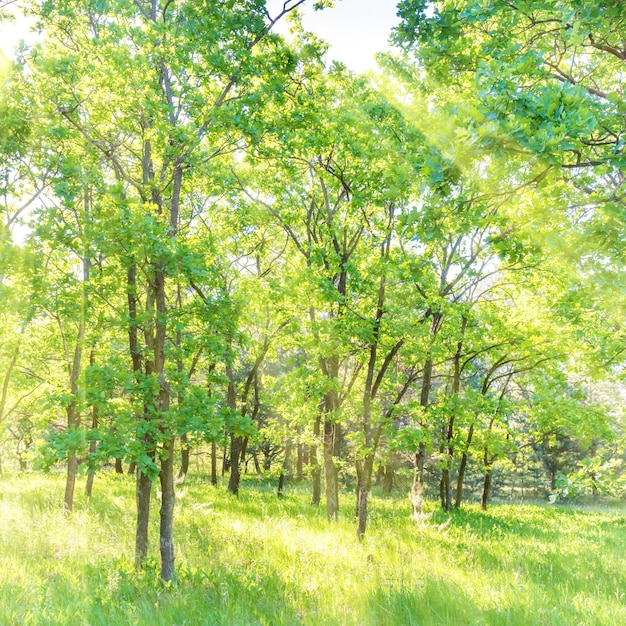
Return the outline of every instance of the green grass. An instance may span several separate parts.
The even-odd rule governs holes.
[[[178,580],[167,587],[158,581],[158,502],[153,503],[151,535],[152,551],[145,572],[133,572],[134,520],[134,484],[128,476],[98,475],[91,502],[78,492],[74,515],[66,520],[61,508],[63,477],[29,474],[0,477],[0,625],[180,625],[223,624],[228,626],[257,624],[356,625],[555,625],[626,624],[626,519],[618,508],[598,511],[525,505],[499,505],[482,514],[473,504],[454,514],[445,529],[440,527],[448,518],[431,503],[432,519],[419,527],[408,520],[409,504],[406,498],[373,499],[367,537],[363,543],[355,542],[352,497],[342,500],[342,517],[330,526],[322,511],[311,508],[306,485],[290,489],[285,499],[277,500],[274,490],[256,482],[245,483],[238,500],[198,478],[190,477],[177,502],[175,530]]]

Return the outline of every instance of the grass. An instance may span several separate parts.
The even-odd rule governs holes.
[[[238,500],[198,477],[190,477],[180,492],[176,513],[177,582],[165,586],[158,581],[158,502],[153,505],[151,534],[152,550],[146,570],[136,575],[132,563],[134,540],[134,486],[131,478],[109,474],[98,475],[91,501],[78,493],[74,514],[67,520],[62,512],[63,477],[31,474],[0,477],[0,624],[5,625],[246,625],[500,625],[626,625],[626,519],[620,509],[590,510],[530,505],[496,505],[484,514],[473,504],[453,515],[451,521],[431,503],[432,519],[419,527],[408,519],[409,504],[407,498],[374,498],[367,538],[361,543],[354,541],[353,498],[345,497],[339,522],[329,525],[322,510],[311,508],[306,485],[290,488],[287,497],[278,501],[272,488],[256,482],[244,483]]]

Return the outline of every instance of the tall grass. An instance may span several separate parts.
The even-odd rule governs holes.
[[[619,510],[596,511],[524,505],[499,505],[484,513],[472,505],[448,517],[429,504],[433,517],[417,527],[408,518],[409,504],[405,497],[373,498],[369,531],[363,543],[356,542],[352,497],[343,498],[341,519],[329,525],[323,511],[310,507],[307,486],[292,487],[284,499],[277,499],[274,490],[258,482],[243,483],[239,499],[195,476],[179,492],[176,514],[177,581],[167,586],[158,581],[158,502],[154,502],[151,531],[152,549],[145,571],[135,574],[132,562],[134,539],[134,483],[128,476],[99,474],[91,501],[79,495],[72,518],[66,520],[62,511],[63,479],[59,476],[7,475],[0,479],[0,625],[117,625],[253,625],[309,624],[314,625],[531,625],[626,624],[626,519]]]

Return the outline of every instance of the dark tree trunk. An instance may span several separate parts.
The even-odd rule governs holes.
[[[137,471],[137,464],[135,461],[131,461],[129,464],[128,471],[128,475],[136,475]]]
[[[282,498],[285,479],[285,477],[288,471],[289,462],[292,449],[292,443],[290,439],[288,439],[285,446],[285,454],[281,472],[279,477],[277,494],[279,498]]]
[[[183,483],[188,472],[189,466],[190,453],[190,449],[188,443],[188,438],[186,432],[180,436],[181,444],[181,466],[178,474],[177,479],[179,483]]]
[[[163,457],[161,461],[160,481],[162,496],[160,515],[160,544],[161,566],[161,578],[165,581],[171,581],[174,575],[173,519],[175,499],[174,484],[174,440],[173,437],[163,452]]]
[[[324,423],[324,472],[325,482],[326,512],[329,520],[337,520],[339,509],[338,484],[338,470],[335,463],[334,456],[334,446],[335,424],[327,420]]]
[[[487,506],[490,493],[491,486],[492,470],[491,466],[487,466],[485,473],[481,503],[481,508],[483,511],[487,511]]]
[[[465,447],[461,460],[458,473],[457,480],[455,507],[460,508],[462,502],[463,492],[463,486],[467,465],[469,449],[472,442],[474,428],[474,424],[472,423],[469,429]]]
[[[226,472],[230,471],[230,459],[228,453],[228,442],[226,439],[224,442],[222,453],[223,451],[222,464],[221,473],[222,477],[225,476]]]
[[[231,434],[230,441],[231,441],[230,450],[230,474],[228,486],[228,490],[231,494],[238,495],[240,476],[239,458],[242,444],[242,438]]]
[[[211,484],[216,487],[218,483],[217,478],[217,446],[215,440],[211,444]]]
[[[149,476],[138,470],[136,481],[136,496],[137,518],[136,532],[135,553],[135,565],[138,570],[142,566],[148,551],[148,534],[149,524],[150,502],[152,482]]]
[[[240,483],[241,471],[240,472],[241,459],[245,457],[246,450],[248,441],[248,437],[237,437],[231,434],[231,458],[230,463],[231,469],[228,487],[228,491],[234,495],[238,495]]]
[[[95,470],[89,472],[87,478],[85,490],[86,497],[91,497],[95,475]],[[92,409],[92,422],[91,427],[95,430],[98,426],[98,412],[95,406]],[[91,440],[89,446],[89,455],[92,456],[95,454],[97,448],[97,444],[95,440]],[[94,365],[94,352],[92,348],[90,364]]]
[[[424,469],[426,457],[426,444],[422,442],[418,445],[418,450],[415,456],[414,477],[411,492],[412,518],[417,519],[421,516],[423,508],[425,487],[424,473]],[[420,406],[426,409],[429,403],[429,397],[432,381],[433,360],[429,358],[425,360],[422,376],[422,384],[420,394]],[[438,314],[434,314],[431,326],[431,334],[434,334],[439,322]]]
[[[115,472],[118,474],[123,474],[124,472],[122,461],[121,459],[117,458],[115,460]]]
[[[72,513],[73,501],[78,463],[77,455],[71,454],[68,458],[67,467],[66,482],[64,500],[64,509],[67,514]]]

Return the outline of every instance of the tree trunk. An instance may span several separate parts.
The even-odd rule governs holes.
[[[85,490],[86,497],[91,497],[92,493],[95,474],[95,470],[93,470],[88,473]],[[98,426],[98,411],[95,405],[92,409],[92,429],[96,429]],[[92,456],[95,454],[97,447],[96,441],[91,439],[89,446],[89,455]],[[94,363],[94,351],[92,348],[90,363],[92,366]]]
[[[384,495],[389,495],[392,493],[394,481],[394,473],[395,475],[394,467],[390,461],[384,468],[384,473],[382,483],[382,491]]]
[[[426,457],[426,446],[424,442],[420,442],[415,457],[414,476],[411,490],[412,518],[418,521],[422,515],[425,489],[424,473],[424,469]],[[420,406],[426,409],[429,403],[429,397],[432,381],[433,360],[430,357],[425,360],[422,377],[422,384],[420,392]],[[440,318],[440,314],[434,314],[431,326],[431,333],[433,335],[438,326]]]
[[[241,474],[240,469],[241,460],[245,455],[248,441],[248,437],[237,437],[231,434],[231,454],[230,463],[231,469],[228,487],[228,491],[234,495],[238,495]]]
[[[474,425],[473,422],[470,426],[465,447],[460,464],[457,479],[456,495],[455,504],[455,508],[460,508],[463,495],[463,483],[467,465],[469,449],[472,441],[474,429]]]
[[[115,461],[115,470],[116,474],[123,474],[124,472],[122,461],[122,459],[116,458]]]
[[[217,480],[217,446],[215,440],[211,444],[211,484],[216,487],[218,483]]]
[[[180,438],[181,442],[181,466],[177,478],[178,482],[182,484],[183,483],[188,472],[189,467],[190,451],[188,443],[188,438],[186,433],[183,433]]]
[[[374,457],[373,455],[368,455],[361,464],[359,473],[357,504],[357,539],[362,540],[365,534],[368,514],[368,502],[371,486]]]
[[[137,569],[141,568],[148,552],[148,535],[151,491],[152,482],[149,476],[137,469],[136,486],[136,496],[137,518],[136,531],[135,554],[135,566]]]
[[[137,471],[137,464],[134,460],[129,463],[128,471],[128,475],[136,475]],[[121,465],[121,460],[120,463]]]
[[[489,464],[486,469],[485,473],[481,503],[481,509],[486,512],[490,492],[492,472],[492,468]]]
[[[175,499],[174,482],[174,438],[172,438],[167,446],[163,451],[161,462],[160,481],[162,496],[160,514],[160,544],[161,566],[161,579],[165,581],[171,581],[174,575],[173,519]]]
[[[315,506],[319,506],[321,498],[321,467],[318,462],[317,453],[317,445],[315,444],[311,447],[310,454],[310,463],[312,470],[312,498],[311,503]],[[320,440],[321,418],[318,414],[314,423],[314,435],[316,442]]]
[[[335,425],[327,419],[324,423],[324,441],[323,445],[326,509],[327,516],[329,520],[337,520],[339,510],[338,483],[338,470],[335,464],[334,457],[334,445]]]
[[[278,490],[277,494],[280,499],[283,495],[283,489],[284,485],[285,477],[288,471],[288,467],[291,453],[292,449],[292,443],[290,439],[287,439],[285,447],[285,454],[283,463],[278,483]]]
[[[73,507],[73,498],[75,486],[78,462],[76,455],[70,454],[68,458],[67,467],[66,482],[64,500],[64,509],[67,514],[71,514]]]
[[[426,455],[426,451],[425,444],[420,443],[418,451],[415,455],[414,470],[414,474],[410,500],[412,505],[412,512],[411,517],[415,520],[419,520],[423,510],[425,484],[424,481],[424,467]]]
[[[228,443],[225,438],[222,453],[223,451],[221,473],[222,477],[225,476],[226,472],[230,470],[230,459],[228,455]]]
[[[303,471],[304,463],[304,457],[303,444],[299,443],[297,445],[297,451],[296,474],[296,482],[302,482],[304,478],[304,469]]]

